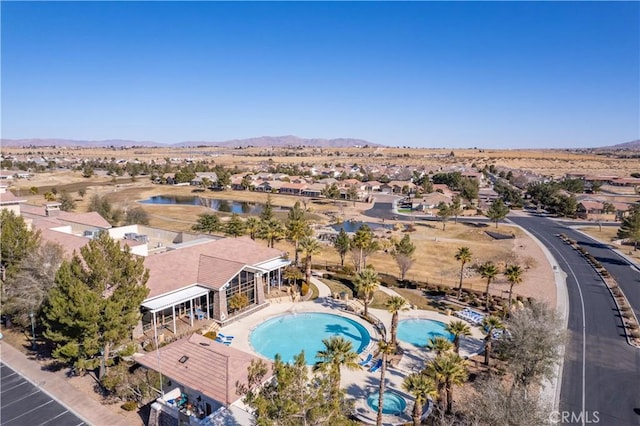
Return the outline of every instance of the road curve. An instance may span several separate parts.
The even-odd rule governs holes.
[[[594,270],[579,253],[555,236],[561,232],[580,241],[587,238],[563,225],[545,217],[510,217],[511,221],[532,233],[547,247],[567,276],[566,282],[569,300],[568,337],[562,374],[559,411],[569,413],[561,424],[584,424],[597,423],[605,425],[640,425],[640,350],[628,345],[617,310],[608,290]]]
[[[598,275],[580,254],[555,236],[561,232],[576,240],[601,262],[618,282],[625,293],[637,315],[640,304],[640,272],[607,247],[557,221],[537,216],[508,217],[511,222],[527,230],[544,244],[567,276],[566,282],[569,301],[568,333],[562,372],[559,413],[550,413],[552,424],[577,425],[596,424],[622,426],[640,426],[640,351],[627,343],[621,320],[608,290]],[[376,202],[365,214],[371,217],[389,219],[395,215],[403,219],[428,220],[394,213],[394,197],[386,196]],[[472,222],[484,222],[488,220],[475,218],[464,220]]]

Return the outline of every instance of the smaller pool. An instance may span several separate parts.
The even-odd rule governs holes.
[[[398,339],[412,344],[417,347],[425,347],[429,340],[437,336],[441,336],[453,341],[453,335],[446,331],[446,324],[438,321],[426,319],[410,319],[400,321],[398,325],[397,334]]]
[[[394,392],[390,391],[386,391],[383,395],[383,405],[382,414],[388,414],[397,415],[403,413],[406,408],[407,404],[405,399],[400,395]],[[378,411],[379,404],[379,392],[369,395],[367,402],[370,408],[376,412]]]

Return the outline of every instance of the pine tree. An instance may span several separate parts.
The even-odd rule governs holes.
[[[272,219],[273,219],[273,206],[271,198],[271,196],[269,195],[265,204],[260,214],[260,219],[262,222],[266,222]]]
[[[634,205],[630,211],[627,217],[623,218],[621,225],[617,233],[618,238],[627,239],[634,244],[634,250],[637,250],[637,246],[640,241],[640,206]]]
[[[241,236],[245,234],[245,224],[238,214],[234,213],[230,219],[227,223],[225,227],[225,234],[229,236],[236,237]]]
[[[487,217],[495,222],[496,228],[498,228],[498,222],[506,217],[509,212],[509,208],[504,203],[502,199],[496,199],[491,205],[487,212]]]
[[[56,286],[50,291],[47,304],[44,309],[45,337],[56,345],[52,357],[70,363],[77,369],[82,371],[100,366],[99,378],[103,377],[113,350],[117,350],[118,345],[127,339],[140,317],[140,305],[147,295],[149,290],[146,285],[149,275],[143,264],[143,258],[132,255],[128,246],[121,250],[119,243],[104,232],[80,249],[80,255],[75,254],[71,260],[63,262],[55,278]]]
[[[38,246],[40,239],[40,235],[39,231],[30,231],[22,217],[7,209],[0,209],[0,248],[2,272],[2,281],[12,277],[16,274],[23,259]]]

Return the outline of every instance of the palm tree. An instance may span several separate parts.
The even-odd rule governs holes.
[[[306,237],[311,237],[312,231],[307,221],[302,218],[298,218],[294,220],[289,220],[286,226],[287,230],[287,238],[294,243],[295,259],[294,264],[298,265],[299,255],[299,245],[302,239]],[[299,205],[299,202],[296,203]]]
[[[484,341],[485,353],[485,357],[484,364],[489,367],[490,364],[490,355],[492,348],[493,337],[493,333],[495,330],[504,329],[504,325],[498,317],[494,316],[490,316],[484,318],[482,322],[483,329],[482,330],[485,335]]]
[[[385,379],[387,364],[388,355],[395,353],[395,346],[391,343],[381,339],[378,343],[379,354],[382,358],[379,389],[379,396],[377,417],[376,424],[378,426],[382,426],[382,415],[384,398],[385,384]]]
[[[435,352],[437,356],[441,355],[451,350],[453,346],[452,342],[448,339],[444,337],[440,336],[435,336],[437,337],[430,338],[427,343],[427,348]]]
[[[317,239],[310,237],[304,237],[300,242],[300,246],[304,252],[305,258],[305,278],[308,285],[310,285],[311,272],[312,260],[312,256],[320,252],[321,246]]]
[[[461,337],[467,337],[471,335],[471,330],[468,324],[462,321],[457,320],[453,321],[446,326],[446,330],[454,336],[453,344],[455,349],[455,353],[459,354],[459,350]]]
[[[487,262],[480,266],[480,270],[481,276],[487,280],[485,295],[485,310],[489,313],[489,294],[490,284],[495,277],[497,276],[498,272],[497,266],[491,261],[487,261]]]
[[[461,297],[463,281],[463,276],[464,268],[465,264],[471,261],[472,257],[472,253],[469,247],[464,246],[459,248],[454,258],[461,263],[460,276],[457,299],[459,300]]]
[[[433,379],[423,374],[418,373],[414,373],[406,376],[403,382],[403,389],[415,397],[414,405],[412,413],[413,423],[414,426],[419,426],[421,423],[422,408],[429,397],[433,398],[437,398],[437,388]]]
[[[362,297],[364,304],[364,316],[368,318],[368,306],[372,300],[374,292],[376,291],[379,285],[379,281],[377,273],[373,268],[366,268],[357,273],[354,283],[358,294]]]
[[[246,219],[245,226],[246,232],[249,234],[251,239],[255,240],[256,236],[259,231],[260,227],[260,222],[258,218],[254,216],[252,216]]]
[[[522,281],[522,276],[523,272],[522,268],[518,265],[508,265],[505,270],[505,275],[507,279],[510,284],[509,293],[508,305],[509,309],[511,308],[512,298],[512,291],[515,284],[520,284]]]
[[[407,304],[405,299],[399,296],[393,296],[389,299],[388,299],[385,305],[388,311],[388,312],[392,314],[391,329],[391,344],[397,347],[397,332],[399,312],[408,309]]]
[[[261,222],[259,233],[261,238],[267,241],[269,247],[273,248],[275,241],[279,240],[283,238],[285,234],[285,229],[282,223],[276,218],[272,218]]]
[[[428,376],[432,377],[438,386],[441,401],[440,408],[445,407],[445,414],[449,414],[452,410],[453,394],[453,388],[454,386],[463,384],[467,377],[466,361],[461,358],[458,354],[449,352],[438,356],[427,365],[426,372]],[[444,403],[446,400],[446,406]]]
[[[341,336],[333,336],[323,340],[323,344],[325,345],[325,349],[317,352],[316,357],[318,360],[315,365],[314,369],[329,371],[332,382],[332,396],[336,398],[339,393],[340,379],[340,370],[343,366],[351,370],[358,370],[362,368],[358,363],[359,355],[353,350],[352,343]]]

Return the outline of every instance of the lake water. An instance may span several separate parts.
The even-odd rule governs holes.
[[[248,214],[259,214],[262,210],[263,204],[257,203],[215,199],[193,196],[154,196],[138,202],[145,204],[168,205],[185,205],[204,206],[216,211],[229,213]]]
[[[344,228],[345,232],[352,233],[356,232],[362,225],[366,223],[369,227],[373,230],[381,228],[389,229],[393,229],[393,224],[385,224],[366,222],[357,221],[355,222],[347,221],[339,224],[332,225],[332,228],[339,232],[341,228]]]

